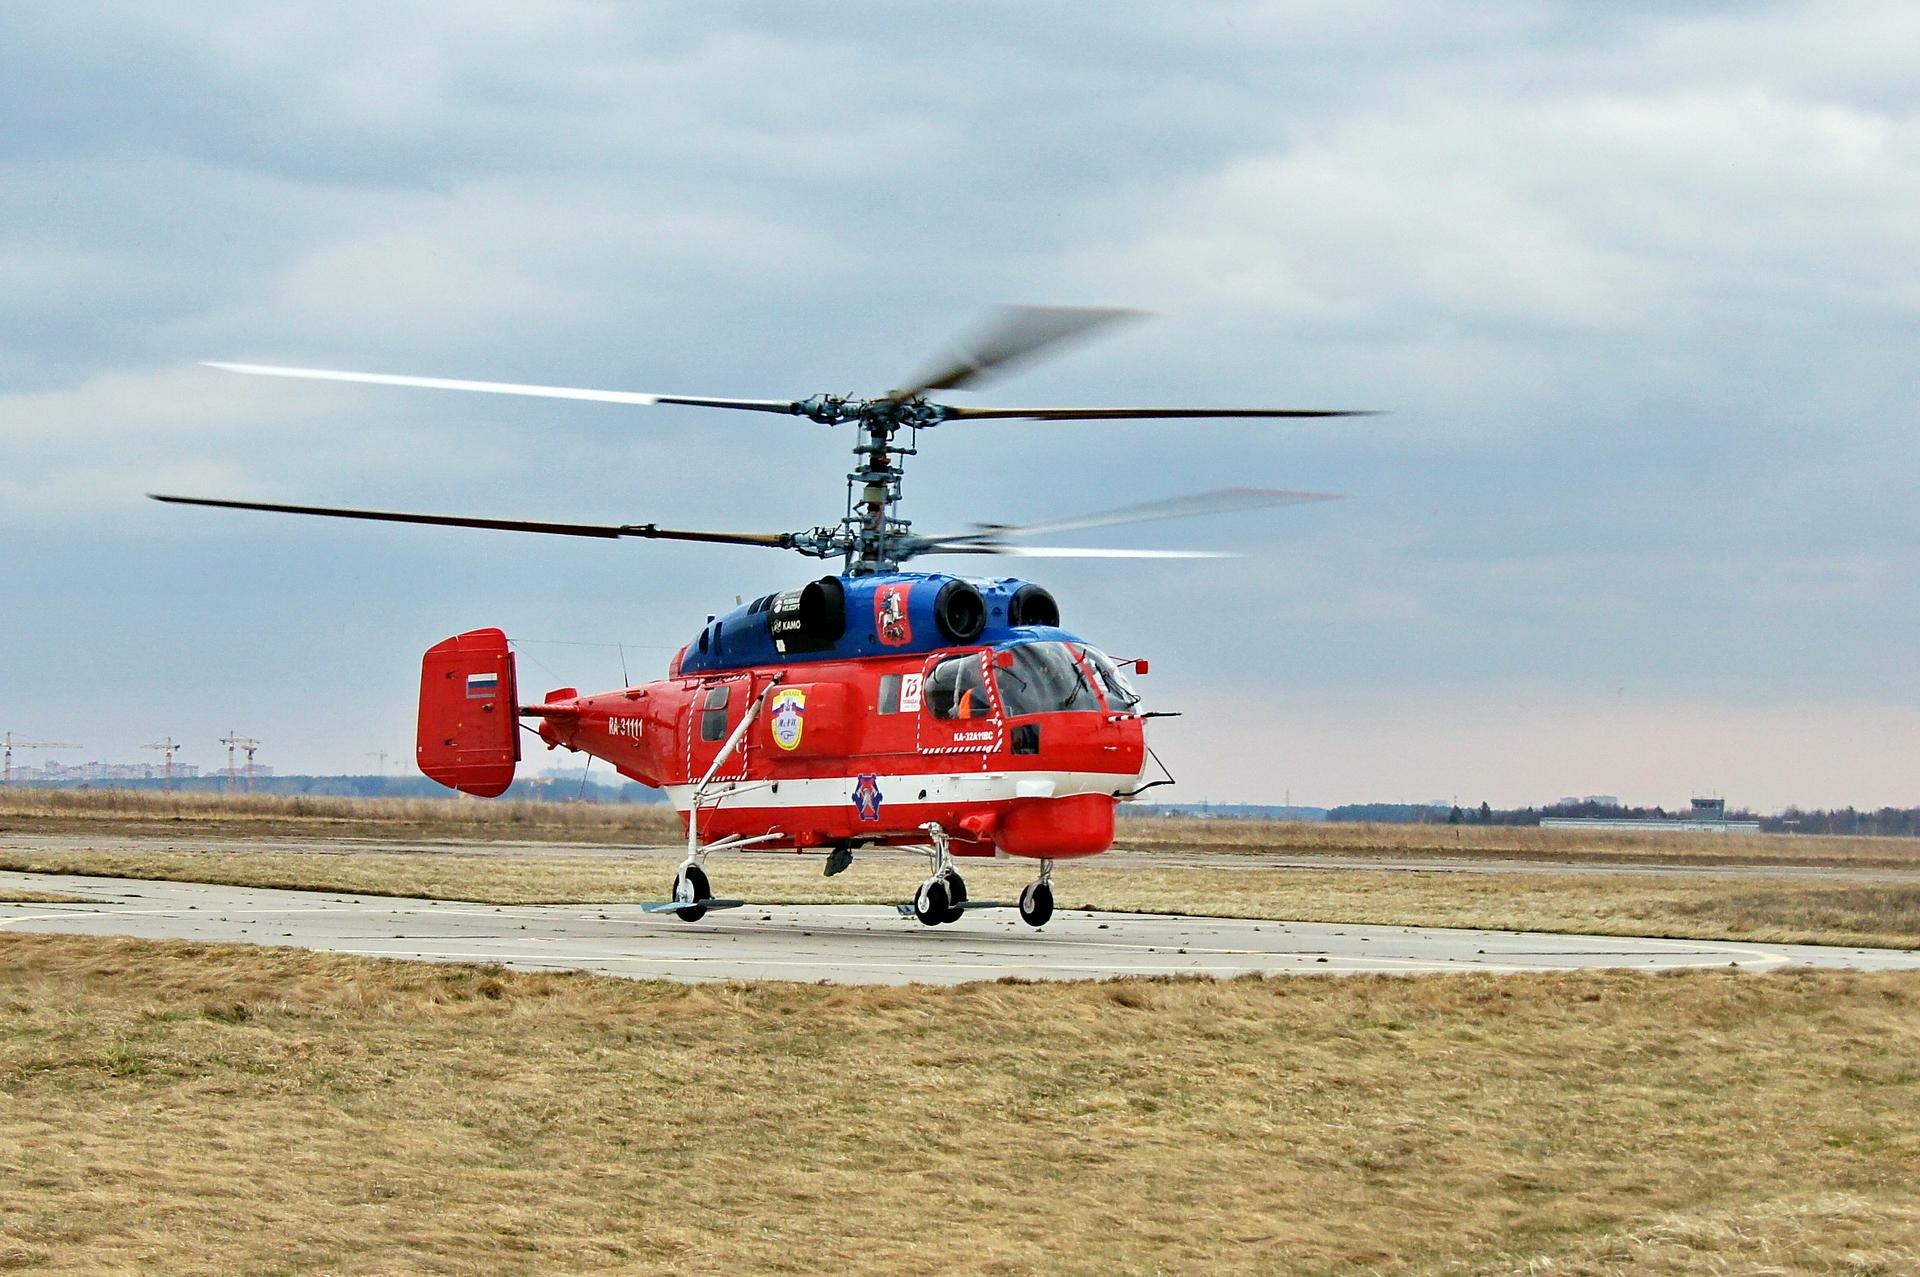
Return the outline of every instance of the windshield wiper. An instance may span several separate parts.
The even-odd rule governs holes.
[[[1075,673],[1075,686],[1069,689],[1056,708],[1060,710],[1068,710],[1080,691],[1086,691],[1089,696],[1093,695],[1091,687],[1086,681],[1084,668],[1079,660],[1074,660],[1073,665]]]

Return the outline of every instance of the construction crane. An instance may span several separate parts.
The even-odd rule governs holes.
[[[4,735],[4,778],[0,783],[12,784],[12,758],[14,749],[78,749],[84,747],[78,743],[16,739],[13,733],[9,732]]]
[[[165,759],[165,788],[167,793],[172,793],[174,774],[174,755],[182,746],[176,743],[168,736],[160,742],[145,744],[142,748],[162,751]]]
[[[384,778],[386,771],[387,760],[391,756],[388,751],[368,751],[365,756],[378,759],[379,775]]]
[[[227,746],[226,790],[229,794],[235,791],[237,783],[236,761],[235,757],[236,749],[244,750],[246,759],[246,787],[248,792],[252,791],[254,751],[262,744],[257,739],[240,736],[231,728],[228,735],[217,742]]]

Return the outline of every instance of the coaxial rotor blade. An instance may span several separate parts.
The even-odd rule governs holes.
[[[298,368],[212,361],[204,361],[204,366],[243,374],[474,392],[520,396],[642,405],[666,404],[735,409],[791,415],[797,411],[794,401],[697,397],[641,392],[617,391],[335,370]]]
[[[1079,407],[982,408],[944,406],[946,420],[1025,419],[1063,421],[1097,420],[1310,418],[1353,417],[1379,415],[1375,410],[1179,407],[1143,407],[1139,408]]]
[[[1026,525],[983,526],[976,532],[929,538],[917,543],[948,550],[969,545],[1002,545],[1008,541],[1099,527],[1116,526],[1169,519],[1184,518],[1301,503],[1339,499],[1337,494],[1233,487],[1137,504],[1084,515]]]
[[[1009,306],[1000,309],[986,326],[964,341],[953,355],[932,367],[903,388],[888,393],[886,400],[906,400],[936,389],[956,389],[983,384],[991,377],[1033,357],[1040,352],[1125,319],[1141,317],[1143,312],[1118,308],[1087,308]]]
[[[790,548],[791,540],[789,534],[713,532],[664,529],[652,524],[628,525],[605,525],[447,516],[189,497],[148,493],[149,498],[162,502],[219,508],[358,519],[376,521],[525,532],[610,539],[626,537]]]

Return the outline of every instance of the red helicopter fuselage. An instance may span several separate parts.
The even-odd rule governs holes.
[[[476,630],[435,645],[423,663],[419,756],[425,774],[463,791],[496,796],[510,786],[519,751],[515,722],[530,719],[548,746],[589,753],[635,781],[662,789],[691,827],[691,842],[766,849],[922,845],[937,824],[954,856],[1012,855],[1049,860],[1097,854],[1111,846],[1116,805],[1142,788],[1147,752],[1139,700],[1113,660],[1061,628],[1051,595],[1027,582],[891,572],[879,576],[827,578],[712,619],[658,682],[583,696],[570,687],[550,691],[539,704],[518,704],[512,653],[501,630]]]

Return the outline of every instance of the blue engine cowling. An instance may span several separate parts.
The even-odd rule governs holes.
[[[928,652],[955,645],[999,643],[1020,636],[1033,637],[1034,627],[1057,629],[1060,613],[1051,595],[1039,585],[1011,578],[981,579],[930,573],[893,573],[854,577],[825,577],[796,589],[758,599],[708,623],[676,660],[673,674],[694,674],[755,666]]]

